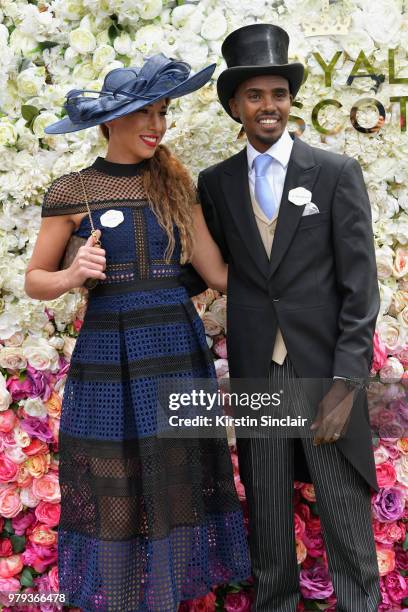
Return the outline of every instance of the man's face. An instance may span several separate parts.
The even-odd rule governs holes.
[[[236,118],[240,118],[249,141],[258,151],[264,152],[280,138],[287,124],[288,118],[293,97],[289,91],[289,83],[284,77],[273,75],[265,75],[251,78],[242,83],[237,89],[233,97],[229,102],[232,114]]]

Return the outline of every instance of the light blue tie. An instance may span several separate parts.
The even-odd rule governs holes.
[[[255,198],[263,212],[264,212],[268,219],[272,219],[276,209],[276,204],[272,190],[267,178],[266,173],[274,158],[268,154],[260,154],[255,159],[253,163],[255,170]]]

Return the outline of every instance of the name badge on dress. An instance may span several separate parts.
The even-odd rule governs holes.
[[[107,211],[100,217],[100,221],[103,226],[112,228],[117,226],[124,221],[124,216],[122,211],[112,209]]]

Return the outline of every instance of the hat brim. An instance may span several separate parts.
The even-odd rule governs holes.
[[[159,94],[154,98],[148,101],[144,100],[129,100],[129,103],[96,118],[85,122],[77,123],[72,122],[68,116],[46,127],[44,132],[51,135],[69,133],[79,131],[87,128],[96,126],[132,113],[146,106],[148,106],[162,99],[169,98],[174,99],[192,93],[205,85],[211,78],[217,64],[213,64],[201,70],[173,88]]]
[[[304,75],[304,66],[300,63],[290,63],[290,64],[246,66],[237,66],[226,69],[220,75],[217,82],[217,90],[219,99],[224,109],[228,114],[232,118],[239,123],[241,123],[240,118],[233,117],[229,104],[229,100],[233,97],[236,90],[241,83],[255,76],[272,75],[282,76],[288,80],[290,93],[295,97],[302,83]]]

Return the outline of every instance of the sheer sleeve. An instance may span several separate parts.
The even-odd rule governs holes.
[[[41,213],[41,217],[45,217],[86,212],[86,205],[84,199],[83,190],[81,185],[80,178],[77,173],[71,173],[62,176],[55,180],[50,186],[45,194],[42,205]]]

